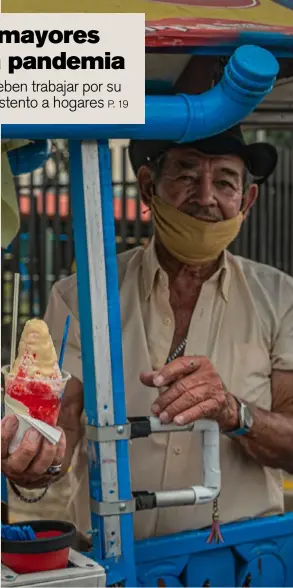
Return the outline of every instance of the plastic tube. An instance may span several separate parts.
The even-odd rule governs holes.
[[[272,89],[279,70],[279,65],[273,54],[261,47],[245,45],[236,49],[225,68],[222,80],[213,88],[202,94],[194,96],[181,94],[174,96],[147,96],[145,102],[145,125],[2,125],[2,138],[27,138],[42,139],[51,138],[92,139],[124,138],[135,139],[164,139],[179,142],[191,141],[217,134],[238,123],[253,111],[263,100]]]
[[[193,486],[189,488],[178,490],[170,490],[155,492],[157,507],[179,506],[195,504],[204,504],[212,501],[219,495],[221,488],[220,453],[220,440],[219,427],[217,422],[206,419],[197,421],[188,425],[180,427],[172,423],[164,426],[157,417],[150,417],[151,429],[152,433],[159,433],[187,431],[202,432],[202,444],[203,476],[204,478],[202,486]]]

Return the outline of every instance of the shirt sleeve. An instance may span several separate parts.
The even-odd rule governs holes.
[[[83,382],[82,371],[81,345],[80,342],[80,332],[78,320],[74,317],[70,308],[64,300],[58,286],[58,282],[52,288],[47,308],[44,319],[48,326],[50,334],[54,343],[57,355],[59,356],[62,340],[65,321],[68,314],[71,317],[67,343],[64,356],[63,369],[69,372],[72,376],[77,378],[81,382]]]
[[[293,279],[290,277],[285,275],[281,286],[279,308],[280,323],[278,331],[273,343],[272,354],[272,366],[273,370],[281,370],[286,371],[293,370]]]

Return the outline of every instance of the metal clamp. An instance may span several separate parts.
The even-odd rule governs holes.
[[[100,516],[106,517],[133,513],[136,509],[136,503],[135,499],[130,500],[126,501],[112,502],[99,502],[93,499],[90,500],[91,511]]]
[[[103,443],[122,440],[126,440],[147,437],[152,433],[151,428],[150,417],[130,417],[125,425],[115,425],[100,427],[87,425],[86,428],[87,438],[92,441]]]
[[[87,439],[93,441],[101,443],[112,442],[110,441],[128,440],[130,439],[131,431],[131,427],[130,423],[122,425],[110,426],[98,427],[87,425],[86,428]]]

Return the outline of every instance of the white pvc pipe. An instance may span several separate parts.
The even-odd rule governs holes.
[[[150,417],[151,429],[152,433],[169,432],[196,431],[202,433],[202,453],[204,478],[202,486],[193,486],[187,489],[155,492],[158,507],[189,505],[194,504],[203,504],[208,503],[216,499],[220,492],[221,488],[220,453],[220,436],[218,423],[210,420],[200,420],[185,426],[178,426],[173,423],[165,425],[163,425],[157,417]]]

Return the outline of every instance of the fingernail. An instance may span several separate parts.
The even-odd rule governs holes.
[[[8,417],[4,424],[4,427],[7,432],[11,432],[17,428],[17,426],[18,420],[13,417]]]
[[[156,375],[153,381],[156,387],[157,386],[161,386],[163,384],[164,380],[163,376],[162,375],[158,375],[157,377]]]
[[[40,438],[40,434],[39,432],[35,430],[32,430],[28,432],[27,437],[28,440],[33,443],[37,443],[38,442]]]
[[[174,419],[175,424],[179,425],[183,425],[184,423],[184,417],[180,416],[176,416]]]
[[[167,412],[163,412],[160,416],[160,420],[164,423],[168,422],[169,420],[169,416]]]
[[[160,409],[159,405],[155,404],[153,404],[151,408],[152,412],[155,414],[159,414],[160,410]]]

